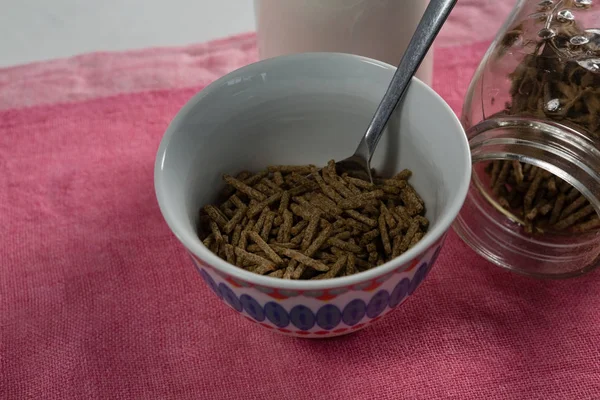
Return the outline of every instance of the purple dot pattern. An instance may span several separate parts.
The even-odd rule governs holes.
[[[367,302],[360,299],[353,299],[341,309],[332,304],[325,304],[314,313],[311,309],[303,305],[297,305],[288,311],[279,303],[271,301],[262,306],[254,298],[247,294],[243,294],[238,298],[234,291],[224,283],[217,284],[211,276],[202,268],[198,268],[203,279],[212,291],[238,312],[246,314],[254,320],[258,322],[268,321],[278,328],[283,329],[291,325],[302,331],[308,331],[316,326],[326,331],[334,330],[343,324],[351,327],[358,324],[365,316],[370,319],[380,316],[387,308],[394,309],[408,296],[412,294],[425,278],[440,252],[438,247],[429,261],[420,264],[412,279],[404,278],[398,282],[391,292],[380,290]]]

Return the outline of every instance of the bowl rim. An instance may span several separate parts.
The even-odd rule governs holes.
[[[177,113],[167,128],[161,140],[155,161],[154,176],[155,193],[161,213],[171,231],[189,252],[193,254],[198,260],[223,273],[255,285],[278,289],[306,291],[327,289],[350,286],[372,280],[395,271],[401,272],[410,267],[410,261],[423,254],[433,246],[447,233],[465,201],[471,177],[471,154],[466,134],[457,116],[448,104],[431,88],[414,76],[411,85],[415,85],[426,92],[433,100],[438,102],[449,113],[455,124],[453,131],[463,134],[457,138],[464,157],[465,173],[460,183],[456,188],[457,194],[448,208],[449,212],[441,216],[434,229],[430,230],[427,235],[412,248],[400,256],[372,269],[348,276],[319,280],[286,280],[252,273],[229,263],[207,249],[197,236],[182,232],[177,227],[176,218],[166,205],[166,199],[169,195],[163,187],[163,165],[168,152],[169,144],[174,137],[178,126],[191,109],[198,106],[202,99],[219,90],[222,84],[243,73],[258,66],[278,63],[284,61],[305,62],[312,58],[328,57],[337,62],[356,62],[367,63],[380,68],[395,71],[395,67],[384,62],[353,54],[326,52],[314,52],[279,56],[252,63],[235,70],[216,80],[194,95]],[[398,270],[405,263],[404,269]]]

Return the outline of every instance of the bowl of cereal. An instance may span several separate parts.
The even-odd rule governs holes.
[[[209,85],[190,100],[173,119],[160,143],[155,166],[155,188],[159,206],[168,226],[183,245],[206,284],[227,306],[264,328],[294,336],[319,338],[346,334],[365,327],[391,312],[407,299],[423,281],[437,259],[447,232],[465,200],[471,173],[470,152],[464,131],[451,108],[432,90],[415,77],[403,101],[390,120],[371,163],[375,173],[372,183],[337,171],[333,163],[353,152],[394,74],[395,67],[360,56],[334,53],[304,53],[273,58],[240,68]]]

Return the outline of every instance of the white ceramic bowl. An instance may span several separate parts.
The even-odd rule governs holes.
[[[402,105],[393,117],[371,163],[381,173],[390,175],[407,167],[414,171],[411,182],[424,199],[431,224],[428,232],[420,242],[401,256],[377,268],[350,276],[318,281],[285,280],[254,274],[229,264],[208,250],[197,237],[196,226],[200,206],[211,203],[222,186],[222,173],[234,174],[242,170],[259,170],[271,164],[324,164],[331,159],[339,160],[353,153],[390,81],[395,68],[377,61],[357,56],[331,53],[304,53],[265,60],[239,69],[214,82],[191,99],[178,113],[166,131],[158,152],[155,168],[155,188],[161,211],[170,228],[190,254],[203,279],[224,302],[247,318],[269,329],[303,337],[326,337],[349,333],[377,320],[401,304],[424,279],[438,255],[448,229],[460,210],[467,192],[471,170],[470,152],[464,132],[452,110],[434,91],[418,80],[414,79]]]

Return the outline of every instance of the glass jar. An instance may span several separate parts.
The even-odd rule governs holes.
[[[338,52],[356,54],[385,62],[397,66],[430,0],[254,0],[259,52],[261,59],[292,53],[309,52]],[[433,51],[430,51],[415,75],[430,86],[433,72]]]
[[[462,122],[468,135],[473,161],[473,176],[468,197],[454,227],[459,236],[478,253],[497,265],[532,276],[561,278],[579,275],[598,267],[600,259],[600,0],[520,0],[478,67],[469,88],[462,113]]]

